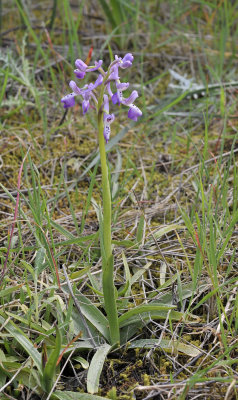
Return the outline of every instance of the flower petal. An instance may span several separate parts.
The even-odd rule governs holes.
[[[103,81],[103,77],[100,73],[97,79],[94,84],[94,88],[95,88],[100,85],[101,85]]]
[[[118,64],[116,64],[111,68],[111,72],[108,79],[109,81],[114,80],[115,80],[119,79],[118,68]]]
[[[79,79],[83,79],[86,73],[85,72],[78,69],[76,69],[74,70],[75,76]]]
[[[109,124],[106,124],[104,125],[104,129],[103,133],[106,143],[108,143],[110,137],[110,133],[111,131],[110,126]]]
[[[104,115],[104,132],[103,132],[106,143],[108,143],[110,137],[110,133],[111,129],[110,128],[110,124],[114,121],[115,117],[114,114],[107,114],[109,115]]]
[[[78,59],[75,61],[75,65],[77,68],[78,69],[81,71],[87,72],[86,71],[86,70],[88,67],[89,66],[80,59]]]
[[[114,96],[113,95],[110,84],[110,82],[108,82],[106,86],[107,86],[107,90],[110,97]]]
[[[71,89],[72,89],[74,93],[79,95],[80,93],[81,95],[82,91],[77,85],[74,81],[70,81],[69,85]]]
[[[123,104],[127,106],[131,106],[135,100],[138,96],[138,93],[135,89],[130,95],[128,98],[123,98],[122,103]]]
[[[128,112],[128,118],[133,119],[131,120],[137,121],[138,117],[142,116],[142,112],[141,111],[138,107],[133,104],[132,105],[131,103],[130,108]]]
[[[98,86],[102,84],[103,80],[103,76],[100,74],[94,84],[92,83],[90,83],[86,89],[82,92],[80,93],[83,95],[88,93],[90,95],[91,92]]]
[[[83,114],[84,116],[86,112],[87,113],[88,110],[90,105],[89,100],[83,100],[82,105]]]
[[[113,104],[115,104],[119,103],[118,96],[118,94],[116,93],[114,93],[111,98]]]
[[[98,60],[100,61],[95,61],[95,66],[90,67],[92,66],[87,67],[86,71],[89,72],[89,71],[91,72],[99,69],[101,66],[103,62],[102,60]]]
[[[119,89],[123,91],[127,89],[129,87],[129,83],[126,83],[116,82],[116,86],[118,90]]]
[[[67,108],[73,107],[75,105],[75,101],[74,96],[75,98],[75,93],[71,93],[67,95],[62,98],[61,101],[64,105],[65,110]]]
[[[124,69],[130,67],[132,64],[134,58],[131,53],[127,53],[122,60],[122,64],[121,62],[120,67]]]
[[[109,102],[108,95],[104,94],[103,99],[104,97],[104,104],[103,108],[106,114],[109,114]],[[105,119],[105,114],[104,117]]]
[[[105,116],[105,123],[109,124],[110,125],[115,119],[115,118],[114,114],[109,114]]]
[[[132,63],[134,59],[133,55],[131,53],[127,53],[122,60],[123,62],[128,61],[130,61]]]

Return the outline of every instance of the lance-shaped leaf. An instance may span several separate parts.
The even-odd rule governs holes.
[[[129,320],[136,315],[146,313],[161,311],[166,312],[174,308],[176,308],[175,306],[159,305],[148,304],[144,304],[137,307],[135,307],[121,315],[119,318],[119,327],[124,326],[124,322]]]
[[[97,351],[94,355],[90,364],[87,377],[87,390],[88,392],[93,394],[98,392],[99,386],[99,381],[101,373],[104,363],[105,359],[111,348],[111,346],[105,343],[105,344],[99,347]]]
[[[51,400],[106,400],[106,397],[96,396],[92,394],[82,393],[67,391],[62,391],[56,390],[51,396]]]
[[[182,353],[189,356],[194,357],[195,357],[201,354],[201,350],[192,345],[182,343],[181,341],[177,340],[161,339],[163,340],[155,339],[142,339],[140,340],[136,340],[128,346],[130,347],[128,348],[143,348],[147,349],[156,348],[156,347],[161,348],[168,352],[175,354]]]
[[[81,311],[85,318],[102,334],[107,341],[109,341],[109,334],[108,323],[107,319],[103,314],[87,297],[83,295],[77,290],[75,292],[75,296],[79,303]],[[68,288],[63,287],[63,291],[67,292],[68,293],[69,292]]]
[[[57,362],[60,353],[61,347],[61,335],[59,330],[57,326],[56,327],[56,334],[55,347],[52,351],[45,365],[42,369],[43,369],[43,374],[41,378],[41,382],[44,389],[47,394],[51,391],[54,381]]]

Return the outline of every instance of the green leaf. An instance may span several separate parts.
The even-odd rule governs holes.
[[[121,341],[120,342],[121,346],[128,343],[132,337],[136,335],[140,329],[144,328],[145,324],[144,320],[140,319],[139,321],[137,318],[137,321],[132,323],[127,324],[129,325],[123,326],[120,330],[120,337]]]
[[[128,298],[125,298],[123,302],[123,306],[124,304],[126,308],[128,303],[131,290],[131,276],[127,260],[125,255],[123,251],[122,253],[122,257],[125,270],[126,280],[126,284],[124,289],[120,292],[118,292],[119,297],[120,296],[125,295],[125,297],[129,297]]]
[[[131,278],[131,286],[143,275],[152,264],[152,262],[148,262],[145,266],[138,268],[138,269],[135,273]]]
[[[75,296],[78,301],[80,305],[81,310],[86,319],[102,334],[107,341],[109,341],[109,334],[108,323],[107,319],[97,307],[85,296],[81,294],[80,294],[78,290],[76,290]],[[68,289],[64,287],[62,287],[65,292],[69,293]]]
[[[45,268],[46,264],[44,265],[45,258],[46,256],[46,252],[45,248],[42,247],[37,251],[35,259],[35,269],[36,279],[37,279],[39,275],[43,270]]]
[[[73,272],[71,273],[70,274],[70,279],[73,279],[71,280],[79,278],[84,275],[90,270],[90,266],[88,266],[84,268]]]
[[[96,233],[90,235],[78,237],[75,237],[71,239],[59,242],[57,242],[53,245],[56,247],[67,246],[72,244],[76,244],[80,245],[80,244],[90,240],[96,240],[99,235],[97,231]]]
[[[136,237],[136,241],[138,244],[142,241],[143,237],[144,228],[145,222],[144,217],[145,216],[141,215],[137,229]]]
[[[42,320],[41,323],[41,325],[31,321],[31,328],[38,332],[42,333],[46,336],[47,336],[53,332],[53,328],[52,330],[50,330],[50,326],[46,321]],[[14,320],[20,321],[20,322],[28,327],[29,327],[29,321],[28,319],[16,314],[8,312],[6,312],[6,315],[11,316],[9,317],[16,319]]]
[[[9,71],[9,67],[7,67],[5,74],[4,80],[2,84],[2,88],[0,92],[0,105],[1,105],[4,95],[7,84]],[[0,17],[1,19],[1,15]]]
[[[76,239],[76,237],[70,232],[60,225],[55,222],[56,221],[50,220],[50,223],[52,227],[53,227],[64,236],[69,239]]]
[[[16,381],[23,385],[27,388],[32,390],[35,393],[42,396],[42,391],[39,379],[39,375],[37,371],[31,368],[29,368],[27,367],[20,371],[20,373],[18,373],[16,377]]]
[[[158,305],[148,304],[144,304],[134,308],[126,312],[122,315],[119,318],[119,326],[120,326],[127,320],[136,315],[144,313],[149,313],[153,311],[168,311],[174,308],[176,308],[176,306]]]
[[[102,346],[98,348],[97,352],[94,355],[90,364],[87,377],[87,390],[88,392],[93,394],[98,392],[99,386],[99,380],[104,363],[105,359],[111,348],[112,347],[108,344],[103,344]]]
[[[23,332],[20,328],[19,328],[11,321],[9,321],[4,327],[14,338],[25,350],[27,353],[33,360],[37,368],[40,372],[42,372],[41,363],[41,356],[37,349],[35,348],[33,344]],[[0,323],[5,324],[5,320],[0,314]]]
[[[136,340],[128,346],[130,347],[128,348],[143,348],[147,349],[154,348],[154,347],[161,348],[168,352],[175,354],[180,353],[193,357],[195,357],[201,354],[201,351],[197,348],[195,346],[189,345],[182,343],[178,340],[174,340],[164,339],[161,340],[157,339],[144,339],[140,340]]]
[[[105,397],[97,396],[91,394],[74,392],[68,391],[64,391],[62,392],[58,390],[56,390],[52,395],[50,399],[53,400],[103,400],[107,399]]]
[[[54,383],[54,380],[56,368],[56,364],[60,353],[61,347],[61,335],[57,325],[55,326],[56,330],[56,334],[55,347],[52,351],[46,363],[45,367],[42,367],[43,371],[43,374],[41,378],[42,385],[46,393],[50,392]]]
[[[6,357],[3,351],[0,348],[0,388],[5,385],[7,376],[1,367],[3,364],[5,360],[6,362]]]
[[[12,293],[16,291],[23,286],[22,285],[22,284],[14,286],[13,286],[6,288],[8,289],[1,290],[0,294],[0,298],[3,297],[7,296]]]
[[[137,323],[142,320],[145,324],[150,321],[153,320],[164,320],[167,318],[169,309],[165,310],[157,311],[150,311],[143,312],[138,315],[133,315],[129,318],[122,321],[120,321],[121,316],[119,319],[120,327],[120,328],[124,327],[128,325]],[[191,314],[186,315],[186,313],[181,312],[173,310],[170,310],[170,316],[169,314],[170,319],[176,321],[199,322],[200,318],[195,316]]]
[[[81,365],[84,369],[88,369],[89,368],[89,364],[87,360],[86,360],[82,357],[80,356],[76,356],[78,357],[74,357],[74,360],[79,363],[81,364]]]
[[[153,233],[153,236],[157,239],[161,238],[164,235],[172,231],[177,230],[185,229],[185,226],[184,226],[177,224],[172,224],[167,226],[166,226]]]

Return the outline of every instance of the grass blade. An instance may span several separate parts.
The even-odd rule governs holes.
[[[33,344],[23,332],[20,328],[15,325],[12,321],[9,321],[4,327],[13,337],[25,350],[27,353],[33,360],[37,368],[40,373],[42,372],[41,361],[41,356],[37,349],[35,348]],[[5,319],[0,314],[0,322],[5,325]]]

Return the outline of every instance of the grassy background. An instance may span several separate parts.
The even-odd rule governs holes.
[[[59,99],[69,92],[68,83],[73,76],[75,58],[86,60],[89,50],[93,46],[92,60],[103,58],[105,66],[110,62],[110,51],[121,56],[131,51],[134,56],[133,66],[120,77],[140,93],[137,104],[143,111],[143,118],[136,125],[128,120],[124,109],[117,110],[108,147],[113,205],[113,232],[116,282],[118,287],[126,282],[126,269],[134,278],[126,305],[121,299],[121,310],[144,304],[151,300],[158,300],[167,305],[175,305],[184,318],[149,316],[144,324],[121,349],[111,353],[106,360],[100,379],[99,395],[111,399],[206,399],[237,399],[237,341],[238,319],[237,270],[236,260],[238,211],[237,144],[237,88],[237,29],[238,1],[123,1],[80,1],[58,0],[53,1],[1,0],[0,101],[1,105],[0,178],[0,257],[2,267],[0,301],[0,399],[38,399],[45,396],[37,374],[38,357],[34,358],[34,348],[43,358],[58,346],[55,323],[61,331],[62,341],[61,351],[66,350],[57,368],[58,379],[55,386],[59,399],[77,399],[82,397],[65,397],[68,390],[78,396],[86,391],[86,373],[94,352],[75,347],[85,336],[73,303],[58,286],[65,284],[64,265],[75,292],[82,293],[100,309],[101,299],[94,291],[100,290],[101,264],[98,236],[97,211],[101,195],[97,148],[96,116],[92,111],[83,118],[80,103],[65,115]],[[188,96],[182,89],[170,86],[181,84],[171,76],[170,69],[204,88],[204,97],[192,87]],[[156,339],[147,350],[145,339]]]

